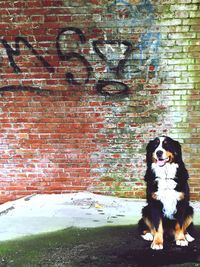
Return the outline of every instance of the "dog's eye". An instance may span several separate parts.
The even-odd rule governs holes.
[[[163,143],[166,145],[167,143],[166,139]]]

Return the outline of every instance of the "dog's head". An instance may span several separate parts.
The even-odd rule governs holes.
[[[163,167],[167,162],[171,163],[175,162],[176,163],[182,162],[182,158],[181,147],[178,141],[176,141],[171,138],[166,136],[161,136],[163,137],[158,137],[148,143],[146,150],[147,149],[146,159],[148,167],[150,164],[155,163],[160,167]]]

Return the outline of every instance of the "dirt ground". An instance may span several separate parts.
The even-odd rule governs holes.
[[[155,251],[150,249],[150,242],[142,240],[138,233],[137,226],[115,226],[113,227],[89,228],[87,229],[71,228],[61,231],[43,235],[36,236],[32,236],[28,238],[5,242],[0,242],[0,267],[44,267],[48,266],[57,267],[82,267],[105,267],[109,266],[130,267],[158,267],[171,266],[196,267],[200,266],[200,228],[196,226],[195,235],[195,241],[190,243],[188,247],[177,247],[172,240],[167,240],[164,245],[164,249],[160,251]]]

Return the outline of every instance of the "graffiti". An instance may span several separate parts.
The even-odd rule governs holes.
[[[57,51],[59,58],[63,61],[69,61],[72,59],[77,59],[81,62],[82,62],[86,69],[88,74],[87,77],[84,82],[85,84],[88,82],[91,75],[93,69],[92,68],[90,64],[86,59],[85,57],[76,52],[69,52],[67,53],[62,51],[62,49],[60,43],[60,39],[62,35],[68,32],[73,32],[78,36],[81,43],[82,44],[84,44],[86,41],[85,35],[83,33],[79,28],[72,27],[68,27],[63,29],[62,29],[60,33],[58,35],[56,39],[56,45]],[[73,74],[70,72],[69,72],[65,74],[66,79],[70,84],[77,85],[81,85],[75,79]]]
[[[107,67],[107,71],[111,74],[112,78],[106,79],[98,79],[98,80],[95,86],[95,90],[102,95],[109,96],[122,94],[125,95],[128,91],[128,85],[119,80],[126,78],[126,74],[129,73],[133,79],[134,75],[140,75],[145,68],[147,78],[148,78],[149,68],[157,75],[158,63],[158,49],[160,45],[160,33],[142,33],[140,39],[139,44],[135,45],[132,42],[124,40],[94,40],[92,43],[92,49]],[[65,73],[66,80],[69,84],[76,85],[83,85],[88,83],[93,72],[93,68],[85,56],[78,52],[70,51],[68,52],[63,49],[61,45],[61,40],[63,35],[74,34],[78,39],[77,43],[81,45],[85,44],[87,41],[84,34],[81,29],[73,27],[67,27],[60,30],[56,39],[56,44],[57,54],[60,61],[70,62],[74,59],[78,61],[80,65],[83,65],[86,70],[86,76],[82,84],[80,83],[73,72],[73,70]],[[6,51],[10,65],[15,73],[19,73],[22,72],[20,68],[15,61],[15,58],[21,54],[20,43],[23,43],[50,73],[55,73],[56,69],[47,62],[44,57],[42,57],[24,37],[15,37],[15,48],[12,48],[4,38],[0,40]],[[1,91],[15,88],[17,90],[27,90],[27,87],[19,86],[1,87]],[[134,64],[132,63],[136,60],[139,60],[139,64],[137,64],[137,70],[133,69]]]
[[[60,42],[61,38],[63,34],[73,33],[76,34],[79,40],[80,44],[85,44],[86,40],[85,36],[81,30],[81,29],[73,27],[67,27],[62,29],[61,30],[56,39],[56,47],[58,56],[61,61],[69,62],[70,60],[77,59],[86,68],[87,76],[84,81],[84,85],[88,83],[90,78],[93,71],[93,68],[85,57],[85,56],[77,52],[67,52],[62,49]],[[0,40],[6,51],[10,65],[15,73],[19,73],[22,72],[20,68],[16,63],[15,58],[21,54],[20,43],[23,43],[31,52],[42,64],[46,68],[48,72],[53,73],[55,72],[55,68],[48,63],[33,47],[24,37],[15,37],[15,48],[12,48],[5,39]],[[116,45],[123,45],[126,47],[125,51],[116,66],[117,67],[111,67],[111,71],[115,72],[117,78],[122,78],[125,64],[129,56],[132,51],[132,44],[127,41],[122,41],[114,40],[104,41],[95,40],[93,43],[93,48],[97,55],[103,60],[107,62],[106,55],[101,51],[100,46],[105,44]],[[98,80],[95,87],[98,92],[104,95],[125,94],[128,90],[128,86],[122,82],[116,81],[106,81]],[[38,91],[38,88],[33,87],[17,86],[6,86],[1,88],[0,91],[17,90],[31,90]],[[77,81],[72,72],[66,72],[65,77],[68,83],[75,85],[81,85],[81,83]],[[116,86],[116,90],[111,90],[107,91],[109,85]]]
[[[120,33],[120,41],[115,41],[106,36],[111,34],[106,32],[103,40],[93,42],[93,49],[102,60],[102,65],[106,66],[106,72],[101,74],[101,79],[98,73],[94,76],[102,81],[98,85],[98,90],[112,94],[116,92],[113,89],[114,84],[113,80],[117,80],[115,85],[118,87],[118,82],[124,81],[124,87],[125,85],[125,81],[134,79],[143,78],[147,81],[150,79],[158,77],[159,63],[160,33],[148,31],[154,20],[154,10],[153,6],[149,0],[114,0],[108,7],[108,13],[115,15],[110,17],[110,19],[105,20],[101,26],[107,28],[119,28],[121,32],[125,32],[126,36],[127,27],[133,29],[133,34],[128,35],[130,36],[129,41],[124,41]],[[108,80],[111,80],[111,90],[108,91]],[[121,88],[121,92],[123,95],[125,90]],[[138,31],[138,26],[143,28],[139,28],[140,34]],[[102,83],[103,79],[107,82]],[[101,85],[106,87],[100,88]],[[119,88],[115,88],[117,92]]]
[[[109,40],[96,40],[98,41],[93,41],[93,46],[94,50],[100,58],[106,62],[108,62],[108,59],[105,54],[104,55],[99,47],[101,45],[119,45],[117,46],[123,45],[127,47],[122,55],[123,58],[119,60],[119,61],[116,67],[115,66],[111,66],[110,69],[115,72],[117,77],[120,78],[123,76],[124,67],[127,60],[132,51],[132,45],[131,43],[127,41]]]
[[[128,89],[127,80],[146,77],[146,80],[153,77],[157,78],[159,67],[159,61],[160,33],[152,32],[145,32],[152,24],[154,20],[154,8],[149,0],[113,0],[107,7],[108,14],[114,14],[114,20],[105,19],[101,23],[101,28],[116,28],[123,29],[123,27],[133,29],[138,26],[146,29],[140,33],[136,32],[134,37],[134,30],[130,37],[130,41],[123,37],[117,38],[107,37],[107,32],[101,39],[93,40],[87,40],[83,31],[77,27],[67,27],[60,29],[55,39],[56,55],[59,62],[55,65],[62,67],[65,62],[66,68],[63,75],[68,84],[78,86],[87,84],[94,78],[96,82],[93,88],[99,93],[106,96],[119,95],[124,95],[128,93]],[[41,55],[25,37],[17,36],[11,46],[5,38],[0,39],[0,42],[5,50],[9,63],[14,73],[22,73],[22,62],[17,65],[17,57],[21,55],[23,51],[21,45],[25,46],[29,51],[41,64],[49,73],[52,73],[51,78],[59,69],[53,66],[45,59],[45,55]],[[94,63],[93,58],[94,52],[100,61],[98,64]],[[98,71],[97,65],[102,66],[103,72]],[[23,89],[23,86],[15,86],[16,90]],[[1,90],[8,90],[8,87],[2,87]],[[85,52],[90,50],[91,54]],[[25,86],[23,90],[28,90]],[[73,69],[74,65],[77,69]]]
[[[111,40],[96,40],[98,41],[93,41],[93,48],[96,53],[103,61],[109,65],[109,68],[110,72],[114,73],[115,78],[119,79],[123,78],[123,76],[125,65],[132,51],[132,45],[131,43],[127,41]],[[97,92],[99,92],[104,95],[125,94],[128,92],[128,86],[122,82],[110,80],[99,80],[97,83],[96,88]],[[110,61],[109,62],[108,55],[105,54],[110,54],[110,51],[107,51],[106,45],[107,45],[111,46],[111,51],[112,49],[116,58],[116,49],[112,48],[112,46],[118,47],[120,47],[119,52],[118,60],[112,60],[112,57]],[[123,53],[121,52],[122,50],[121,48],[122,44],[125,48]],[[105,51],[101,51],[103,46]],[[111,89],[107,89],[111,87]]]
[[[29,49],[30,49],[31,53],[35,55],[36,57],[43,65],[48,71],[52,73],[55,71],[53,67],[40,55],[38,53],[27,40],[23,37],[16,37],[15,40],[15,49],[11,48],[11,47],[5,39],[0,39],[0,41],[4,47],[6,51],[10,64],[13,69],[15,73],[17,73],[21,72],[21,69],[17,65],[15,62],[14,57],[19,56],[21,53],[19,44],[22,43]]]

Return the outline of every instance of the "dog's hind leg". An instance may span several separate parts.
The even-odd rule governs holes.
[[[153,241],[153,234],[151,232],[151,228],[149,223],[148,222],[148,218],[150,217],[149,214],[150,210],[148,205],[146,206],[142,209],[142,219],[140,220],[138,224],[139,228],[139,232],[142,238],[147,241]]]
[[[195,238],[193,236],[194,232],[193,217],[193,209],[190,205],[189,208],[187,210],[187,215],[189,219],[189,223],[187,224],[189,224],[186,229],[185,233],[185,237],[188,242],[191,242],[195,240]]]
[[[145,223],[145,219],[143,218],[138,222],[139,232],[139,233],[144,240],[149,241],[153,241],[153,235],[151,233],[149,226]]]
[[[185,235],[186,240],[189,242],[192,242],[196,239],[194,238],[187,232]]]

